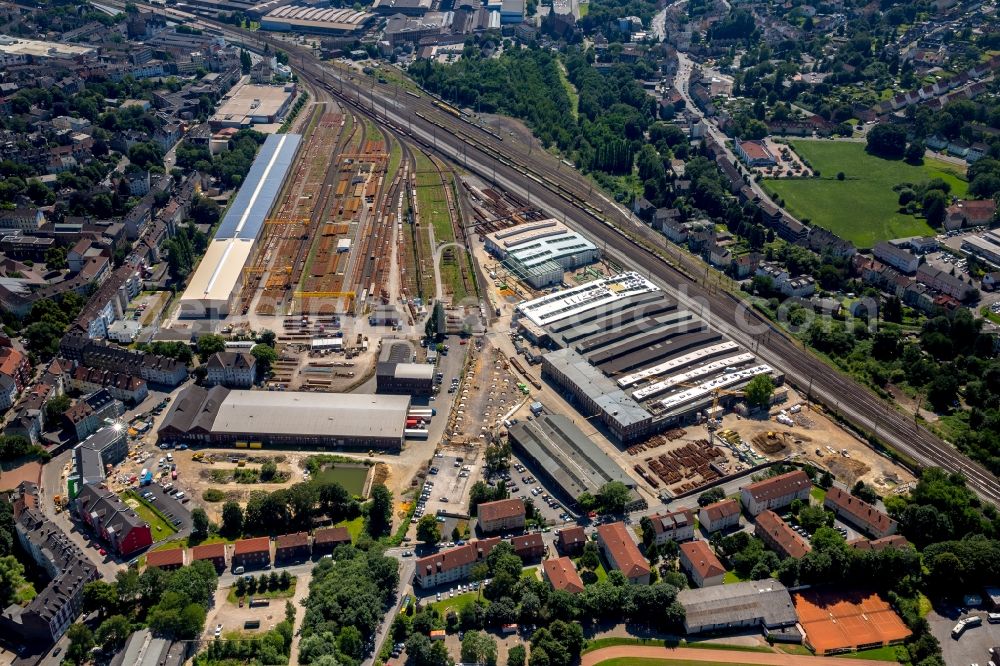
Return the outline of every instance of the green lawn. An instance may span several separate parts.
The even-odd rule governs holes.
[[[723,584],[731,584],[741,582],[745,580],[732,571],[727,571],[724,575]]]
[[[589,12],[589,2],[581,2],[578,6],[580,18],[584,18]]]
[[[352,539],[352,541],[356,543],[364,528],[364,518],[360,516],[354,519],[342,521],[334,525],[337,527],[346,527]]]
[[[597,650],[609,647],[625,645],[639,645],[659,647],[665,647],[665,641],[661,639],[648,639],[628,637],[604,637],[602,638],[592,639],[587,641],[582,651],[585,654]]]
[[[790,142],[794,149],[821,173],[821,178],[797,179],[769,179],[764,181],[766,188],[782,197],[789,212],[800,219],[806,218],[815,224],[827,228],[861,248],[869,248],[881,240],[916,235],[932,235],[936,232],[921,218],[898,212],[897,195],[892,189],[894,185],[905,182],[918,183],[940,177],[951,185],[951,193],[960,197],[965,195],[968,185],[955,166],[929,159],[920,167],[900,161],[886,160],[867,154],[863,143],[825,140],[797,140]],[[843,181],[836,180],[838,171],[846,174]]]
[[[810,492],[810,496],[816,503],[821,504],[823,503],[825,499],[826,491],[820,487],[814,486]]]
[[[442,591],[442,600],[433,602],[429,606],[437,610],[442,618],[445,618],[450,611],[454,611],[458,614],[466,606],[474,602],[477,598],[478,592],[475,591],[458,594],[451,598],[448,597],[447,592]],[[481,598],[485,601],[485,597]]]
[[[132,506],[136,514],[150,525],[153,541],[155,542],[163,540],[176,533],[176,530],[170,522],[165,519],[159,511],[135,493],[131,491],[126,491],[122,493],[122,499]]]
[[[571,104],[571,112],[573,117],[577,118],[578,114],[579,100],[579,95],[572,83],[568,79],[565,67],[560,61],[558,68],[561,83],[566,92]]]
[[[896,646],[886,646],[884,647],[871,649],[835,656],[847,659],[867,659],[897,663],[896,650]]]
[[[224,543],[229,544],[235,541],[215,534],[209,536],[202,540],[193,540],[189,537],[184,537],[161,544],[152,550],[168,550],[176,548],[187,548],[199,545],[205,545],[217,543]]]

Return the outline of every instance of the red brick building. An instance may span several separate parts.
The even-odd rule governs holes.
[[[332,553],[335,548],[341,545],[352,545],[351,535],[346,527],[332,527],[315,530],[313,537],[313,554],[317,556]]]
[[[583,527],[575,526],[560,530],[557,534],[557,542],[559,550],[565,555],[575,555],[582,552],[588,539],[585,531]]]
[[[309,558],[311,553],[308,533],[304,532],[289,534],[278,536],[275,540],[275,562],[288,562],[305,560]]]
[[[179,547],[174,549],[150,551],[146,556],[146,567],[157,567],[168,571],[177,569],[184,565],[184,549]]]
[[[259,537],[257,538],[245,539],[237,541],[234,547],[233,557],[232,562],[234,567],[243,567],[247,569],[260,568],[271,563],[270,546],[270,541],[268,537]]]
[[[510,540],[516,554],[525,562],[535,561],[541,559],[545,553],[545,548],[541,533],[532,533],[513,537]]]
[[[222,543],[207,544],[196,546],[191,549],[191,562],[206,560],[212,563],[219,572],[223,571],[226,567],[226,545]]]

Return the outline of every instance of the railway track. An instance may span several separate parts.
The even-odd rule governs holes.
[[[891,405],[881,402],[871,391],[826,364],[728,292],[706,286],[696,276],[704,275],[705,264],[680,252],[674,261],[666,259],[657,242],[622,209],[595,190],[589,180],[542,151],[532,151],[435,106],[429,96],[393,95],[390,87],[366,81],[363,87],[352,77],[346,80],[343,73],[320,64],[311,52],[287,43],[217,23],[195,18],[216,30],[227,32],[261,50],[265,43],[299,57],[292,60],[303,77],[368,116],[389,124],[410,140],[425,146],[486,179],[498,182],[553,211],[561,212],[571,224],[604,244],[605,250],[627,265],[658,277],[687,303],[708,317],[712,324],[784,371],[790,382],[826,404],[861,431],[880,438],[919,467],[936,466],[963,473],[969,485],[984,501],[1000,506],[1000,484],[996,476],[958,451]]]

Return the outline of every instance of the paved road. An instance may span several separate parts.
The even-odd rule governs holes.
[[[649,646],[617,646],[600,649],[584,654],[581,659],[581,666],[594,666],[609,659],[626,658],[667,659],[701,662],[755,664],[777,666],[813,666],[823,663],[828,665],[831,661],[827,657],[793,655],[778,653],[750,652],[693,648],[672,648]],[[865,659],[852,659],[850,663],[854,666],[885,666],[885,662]]]

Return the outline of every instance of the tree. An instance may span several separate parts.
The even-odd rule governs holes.
[[[494,473],[499,472],[508,468],[510,464],[510,460],[512,453],[510,443],[505,439],[487,446],[485,454],[485,468],[488,473]]]
[[[484,664],[488,666],[495,666],[497,659],[497,643],[490,635],[474,630],[465,633],[461,643],[461,658],[463,663],[471,663]]]
[[[428,514],[421,517],[417,525],[416,533],[417,539],[429,545],[436,544],[440,539],[440,531],[436,516]]]
[[[866,141],[868,152],[881,157],[892,159],[898,159],[903,157],[906,149],[906,128],[901,125],[893,124],[878,124],[869,131]]]
[[[192,531],[191,536],[196,539],[203,539],[208,536],[209,524],[209,520],[206,512],[202,508],[198,507],[191,512],[192,524]]]
[[[940,227],[944,221],[947,211],[947,198],[945,194],[939,190],[929,190],[924,196],[922,203],[923,212],[928,224],[934,227]]]
[[[603,513],[617,514],[623,513],[631,497],[631,491],[625,484],[619,481],[612,481],[603,485],[598,492],[597,499]]]
[[[242,534],[244,517],[242,509],[238,503],[234,501],[228,501],[223,505],[222,512],[222,524],[221,529],[222,533],[228,536],[238,536]]]
[[[798,519],[804,529],[811,533],[815,532],[819,527],[831,525],[833,514],[826,511],[819,505],[809,505],[802,508],[798,514]]]
[[[909,163],[918,165],[922,163],[926,147],[922,142],[914,141],[907,146],[904,153],[904,159]]]
[[[509,649],[508,653],[507,666],[525,666],[526,658],[526,648],[521,644],[516,644]]]
[[[754,377],[748,382],[744,390],[747,402],[752,406],[759,407],[765,407],[769,405],[774,391],[775,386],[773,380],[769,374],[762,374]]]
[[[263,482],[268,482],[274,479],[277,474],[277,466],[275,462],[269,459],[262,464],[260,470],[260,480]]]
[[[863,501],[873,505],[878,501],[879,497],[876,490],[859,479],[854,485],[851,490],[851,495],[857,497]]]
[[[272,331],[268,329],[262,329],[257,336],[256,343],[266,345],[273,348],[276,342],[276,334]]]
[[[25,591],[26,586],[30,591],[30,586],[24,577],[25,567],[12,555],[0,557],[0,602],[6,607],[18,600],[19,594]]]
[[[372,498],[368,507],[367,531],[374,539],[386,535],[390,532],[392,525],[393,497],[391,492],[384,484],[377,484],[372,490]]]
[[[267,377],[274,362],[278,361],[278,355],[274,348],[265,344],[257,344],[252,348],[250,352],[257,362],[257,375],[263,377]]]
[[[579,560],[579,563],[582,568],[593,571],[599,568],[601,564],[598,548],[596,543],[592,541],[588,541],[585,545],[581,556]]]
[[[89,659],[91,649],[95,646],[94,635],[92,631],[87,625],[80,623],[74,623],[68,628],[67,635],[71,643],[66,652],[66,659],[76,664],[81,664]]]
[[[71,400],[68,395],[64,394],[51,398],[45,406],[45,413],[46,421],[51,424],[56,424],[60,423],[63,415],[71,406]]]
[[[721,486],[717,486],[699,495],[698,500],[698,505],[702,507],[720,501],[725,498],[725,493]]]
[[[106,652],[115,652],[124,645],[131,632],[131,624],[127,618],[121,615],[113,615],[100,624],[96,633],[96,640]]]
[[[225,340],[222,336],[214,334],[206,334],[199,337],[197,343],[197,349],[201,362],[204,363],[214,354],[225,350]]]
[[[102,580],[96,580],[85,584],[83,592],[83,607],[86,612],[95,612],[105,615],[115,609],[118,603],[118,596],[116,586]]]
[[[67,268],[67,258],[65,248],[58,246],[54,246],[47,249],[44,255],[44,260],[47,268],[51,270],[59,270]]]

